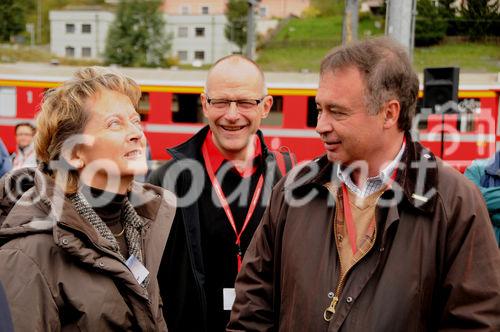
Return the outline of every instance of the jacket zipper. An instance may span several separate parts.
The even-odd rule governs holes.
[[[363,255],[359,257],[345,273],[342,273],[342,267],[339,273],[340,279],[337,285],[334,295],[330,304],[324,311],[324,317],[325,321],[330,322],[333,318],[336,311],[336,306],[339,300],[344,287],[345,281],[349,271],[373,248],[375,242],[374,240]],[[375,220],[374,233],[377,234],[377,224]],[[335,240],[337,248],[339,247],[337,241],[337,237],[335,233]],[[339,264],[341,267],[340,258],[340,251],[338,251],[339,259]],[[336,232],[336,226],[333,231]]]

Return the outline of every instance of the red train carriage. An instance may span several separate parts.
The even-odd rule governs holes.
[[[493,154],[500,140],[499,109],[500,84],[495,81],[495,75],[479,74],[462,74],[461,79],[458,113],[455,108],[452,113],[436,114],[419,113],[415,119],[413,134],[436,154],[462,170],[474,159],[488,157]],[[170,158],[164,148],[176,145],[188,138],[206,123],[202,114],[199,96],[203,89],[206,72],[200,71],[150,70],[144,69],[119,69],[140,83],[143,92],[139,108],[142,115],[145,132],[152,151],[152,159],[162,160]],[[296,153],[298,160],[308,160],[325,152],[315,130],[316,116],[314,97],[318,79],[318,74],[266,73],[270,93],[274,98],[274,104],[268,118],[263,121],[262,128],[268,145],[274,149],[286,146]],[[70,77],[75,68],[32,65],[0,65],[0,134],[10,152],[14,150],[14,125],[22,121],[33,121],[45,90],[56,86],[62,81]]]

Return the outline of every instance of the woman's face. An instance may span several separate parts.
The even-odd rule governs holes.
[[[91,136],[92,144],[82,146],[77,153],[78,158],[83,162],[84,168],[92,164],[91,170],[101,169],[92,174],[89,185],[105,189],[108,182],[108,177],[118,178],[131,181],[135,175],[145,174],[147,170],[146,155],[145,151],[146,141],[140,122],[140,117],[134,108],[128,96],[118,92],[109,90],[104,90],[88,100],[87,109],[90,113],[90,118],[82,134]]]

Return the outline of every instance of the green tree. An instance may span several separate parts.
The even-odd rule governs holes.
[[[9,42],[12,37],[24,31],[26,22],[25,16],[25,12],[26,8],[22,2],[14,0],[0,0],[0,41],[5,42]]]
[[[479,40],[488,35],[498,35],[500,26],[499,22],[500,18],[498,11],[500,5],[498,1],[484,0],[468,0],[466,4],[462,7],[461,13],[464,23],[467,27],[467,34],[471,40]]]
[[[159,0],[121,0],[119,4],[116,17],[108,32],[105,54],[106,63],[110,64],[112,63],[124,66],[130,66],[134,67],[141,66],[153,67],[163,65],[165,61],[166,54],[170,48],[170,37],[165,35],[165,22],[159,8],[163,1]]]
[[[229,0],[226,9],[225,14],[228,22],[226,23],[225,30],[225,37],[230,41],[236,44],[239,48],[241,53],[243,50],[243,48],[246,44],[247,40],[247,32],[248,8],[249,6],[246,0]]]
[[[463,25],[462,20],[458,15],[457,17],[458,12],[455,6],[456,0],[438,0],[438,12],[441,18],[447,22],[447,28],[446,35],[450,36],[454,36],[462,34],[463,29]]]
[[[446,20],[443,20],[439,12],[439,8],[435,6],[431,0],[417,0],[417,13],[415,29],[415,42],[416,46],[430,46],[438,43],[445,37],[447,26]]]

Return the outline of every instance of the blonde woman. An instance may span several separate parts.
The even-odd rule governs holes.
[[[6,291],[15,329],[19,331],[48,331],[76,329],[90,331],[127,330],[166,330],[156,275],[175,212],[175,199],[171,193],[154,186],[134,182],[133,177],[147,172],[145,152],[146,142],[136,110],[141,92],[136,83],[128,78],[104,68],[92,67],[79,70],[73,78],[46,94],[37,118],[36,153],[41,164],[38,169],[25,169],[4,178],[0,186],[0,204],[4,207],[11,202],[10,211],[0,227],[0,280]],[[29,177],[34,180],[33,186],[16,201],[16,183]]]

